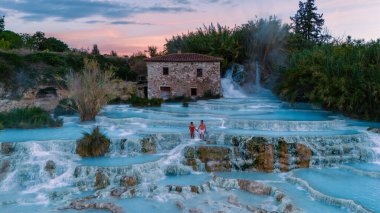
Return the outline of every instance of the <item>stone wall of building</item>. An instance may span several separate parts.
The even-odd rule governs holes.
[[[147,62],[148,72],[148,98],[160,98],[161,94],[160,87],[171,87],[171,97],[182,96],[191,97],[191,88],[197,88],[197,97],[203,97],[205,92],[210,91],[214,95],[221,95],[220,62]],[[169,75],[163,75],[163,67],[169,67]],[[197,77],[197,69],[202,69],[202,77]]]

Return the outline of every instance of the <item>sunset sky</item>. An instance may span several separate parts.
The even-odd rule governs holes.
[[[79,48],[90,48],[95,42],[103,53],[109,53],[112,49],[121,54],[129,54],[145,49],[149,45],[155,45],[162,49],[165,39],[177,34],[194,30],[203,24],[218,23],[229,26],[240,25],[258,17],[267,17],[274,14],[285,22],[289,22],[289,17],[295,14],[298,8],[298,0],[165,0],[159,1],[135,0],[0,0],[0,14],[6,14],[6,29],[21,33],[33,33],[37,31],[43,31],[49,36],[54,36],[60,38],[72,47]],[[350,35],[355,38],[363,38],[367,40],[380,38],[380,0],[316,0],[319,12],[324,14],[325,23],[330,33],[335,36],[344,37]]]

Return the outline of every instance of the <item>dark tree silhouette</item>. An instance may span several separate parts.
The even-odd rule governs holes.
[[[296,14],[292,17],[290,17],[292,21],[292,28],[295,34],[306,40],[318,43],[321,43],[324,39],[323,31],[323,27],[324,23],[323,14],[317,14],[317,7],[314,0],[308,0],[305,2],[299,2],[299,8]]]
[[[95,45],[94,43],[93,48],[91,52],[92,55],[100,55],[100,52],[96,43]]]
[[[3,17],[0,17],[0,32],[4,31],[5,29],[5,16],[1,16]]]

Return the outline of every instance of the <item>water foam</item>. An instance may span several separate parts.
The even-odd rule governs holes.
[[[228,69],[224,78],[222,78],[221,82],[223,93],[223,97],[228,98],[244,98],[248,96],[242,91],[242,90],[240,86],[235,82],[234,81],[232,75],[233,75],[233,71],[234,70],[230,69],[229,70]]]

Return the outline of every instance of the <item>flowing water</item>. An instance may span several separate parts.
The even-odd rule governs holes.
[[[253,206],[270,211],[284,211],[284,202],[277,201],[274,195],[280,191],[286,195],[286,203],[292,204],[294,212],[380,212],[380,135],[366,131],[368,126],[380,126],[379,124],[351,120],[339,115],[305,104],[290,105],[280,100],[269,91],[261,88],[256,94],[244,94],[237,84],[232,82],[232,74],[222,80],[224,99],[191,102],[189,108],[177,103],[164,104],[161,108],[134,108],[127,105],[114,105],[105,107],[95,122],[80,123],[77,116],[63,117],[65,125],[61,128],[24,130],[0,130],[0,142],[11,142],[12,153],[0,152],[0,212],[79,212],[73,209],[61,210],[75,200],[91,195],[97,197],[87,202],[112,203],[123,208],[125,212],[188,212],[192,207],[207,212],[249,212]],[[219,146],[232,148],[228,140],[233,136],[262,136],[270,140],[281,137],[290,142],[302,143],[312,147],[314,154],[310,169],[298,169],[285,173],[267,173],[234,171],[219,173],[208,173],[203,170],[195,171],[183,163],[185,147],[197,145],[212,146],[198,139],[190,140],[188,132],[188,124],[193,120],[197,125],[201,119],[205,120],[208,130],[206,137],[215,142]],[[76,140],[96,126],[98,126],[112,141],[110,152],[104,157],[83,159],[75,154]],[[239,189],[236,185],[235,179],[255,180],[272,187],[273,195],[255,195]],[[112,196],[112,190],[119,188],[120,178],[125,175],[137,176],[139,183],[133,192],[127,191],[118,196]],[[157,147],[156,154],[142,154],[140,140],[147,137],[153,138]],[[97,171],[107,174],[110,183],[106,188],[97,190],[94,187]],[[55,163],[55,169],[51,172],[44,167],[49,159]],[[170,190],[172,186],[181,186],[181,194],[175,189]],[[99,210],[87,209],[80,212],[102,212]],[[198,193],[193,193],[191,186],[198,186]],[[339,150],[350,149],[349,154],[343,154]]]

